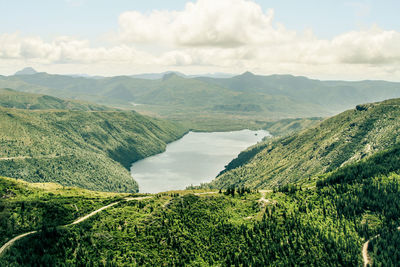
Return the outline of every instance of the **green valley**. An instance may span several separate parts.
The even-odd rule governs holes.
[[[82,188],[100,191],[135,192],[138,186],[127,171],[132,162],[162,151],[168,143],[182,136],[188,129],[175,123],[140,115],[133,111],[31,110],[1,107],[1,151],[0,168],[2,175],[19,179],[0,177],[0,204],[1,244],[6,246],[0,257],[0,265],[74,265],[119,266],[166,265],[210,266],[254,266],[323,265],[328,262],[335,266],[354,266],[363,264],[362,247],[368,243],[366,257],[376,265],[394,265],[400,256],[396,252],[400,219],[398,195],[400,191],[399,137],[400,99],[391,99],[386,101],[361,105],[330,118],[289,119],[266,123],[264,127],[277,135],[240,153],[212,183],[201,185],[201,189],[164,192],[145,196],[89,191]],[[13,237],[18,238],[14,243],[10,241]]]

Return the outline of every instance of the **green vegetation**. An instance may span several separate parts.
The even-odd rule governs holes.
[[[374,266],[396,265],[399,261],[400,186],[400,99],[392,99],[384,102],[360,105],[329,119],[290,119],[267,123],[264,127],[277,135],[282,135],[249,148],[232,161],[214,182],[203,187],[216,188],[220,191],[192,190],[174,191],[157,194],[145,199],[124,201],[125,194],[95,192],[76,188],[64,188],[69,185],[108,191],[133,192],[138,188],[127,170],[133,161],[162,151],[167,143],[183,136],[190,122],[184,126],[143,116],[131,111],[80,111],[40,110],[34,111],[0,108],[0,174],[40,182],[55,181],[61,184],[32,184],[18,180],[0,177],[0,239],[1,245],[20,233],[35,230],[39,231],[19,240],[0,257],[0,266],[143,266],[173,265],[198,266],[358,266],[362,264],[361,249],[365,241],[370,240],[369,253]],[[178,85],[181,78],[173,74],[153,83],[167,83],[170,89],[161,92],[151,88],[155,101],[167,100],[178,107],[183,114],[187,111],[184,100],[176,98],[184,93]],[[265,79],[248,74],[217,82],[208,88],[210,96],[220,85],[240,95],[242,82],[255,92],[267,90],[259,85]],[[259,103],[252,106],[230,103],[217,108],[233,115],[226,120],[221,117],[220,128],[228,127],[228,119],[236,120],[237,112],[252,113]],[[76,225],[62,226],[98,208],[118,200],[122,201]],[[191,123],[206,129],[213,128],[219,116],[194,117]],[[196,97],[188,102],[200,104],[202,78],[190,80]],[[303,90],[311,81],[306,79],[298,87]],[[252,120],[249,125],[261,125],[265,122]],[[235,126],[245,125],[245,115],[241,119]],[[329,82],[330,86],[340,86],[340,82]],[[255,191],[262,188],[274,188],[268,191]],[[64,79],[66,89],[70,79]],[[35,75],[21,75],[36,79]],[[289,87],[282,86],[279,90],[284,91]],[[354,83],[354,87],[363,87],[358,83]]]
[[[170,120],[182,125],[186,128],[198,132],[208,132],[229,131],[233,131],[246,129],[257,130],[261,129],[265,127],[265,122],[256,120],[256,121],[246,119],[233,116],[221,115],[211,115],[199,116],[198,114],[194,114],[190,120],[189,115],[184,119],[176,118]]]
[[[329,263],[334,266],[356,266],[362,264],[361,249],[364,240],[381,233],[381,238],[372,243],[376,253],[372,255],[376,264],[395,262],[397,253],[391,255],[382,247],[383,242],[392,242],[388,251],[398,249],[398,243],[394,243],[397,237],[390,234],[400,222],[399,200],[397,196],[400,192],[400,174],[383,174],[375,156],[351,166],[377,164],[376,171],[369,171],[371,177],[355,176],[348,165],[320,178],[323,182],[313,187],[313,180],[307,185],[292,184],[284,186],[272,192],[264,192],[266,200],[260,200],[260,193],[244,188],[230,188],[220,193],[207,193],[194,195],[192,191],[171,192],[159,194],[147,200],[122,203],[93,217],[81,224],[68,228],[54,228],[25,238],[10,248],[0,261],[4,265],[80,265],[84,264],[105,266],[156,265],[223,266],[240,265],[285,266],[296,265],[319,266]],[[388,162],[388,158],[399,152],[392,149],[378,156]],[[339,183],[331,182],[340,174],[346,177]]]
[[[317,265],[327,261],[353,265],[359,262],[357,245],[359,240],[354,238],[355,233],[348,229],[349,235],[334,237],[335,227],[346,222],[332,224],[332,220],[320,221],[312,221],[319,216],[304,212],[295,214],[296,205],[290,205],[275,203],[261,209],[258,203],[259,193],[247,193],[208,195],[197,196],[190,194],[179,196],[178,194],[160,195],[153,199],[142,202],[132,202],[124,204],[105,212],[85,223],[69,229],[57,229],[49,233],[38,234],[23,240],[9,250],[3,258],[4,263],[51,265],[67,264],[74,265],[86,264],[101,265],[188,265],[195,266],[252,264],[273,266],[300,263]],[[282,201],[289,197],[280,192],[269,195],[277,201]],[[40,257],[44,252],[47,257]],[[337,250],[331,251],[332,246]],[[24,248],[24,253],[19,252]]]
[[[400,224],[400,160],[400,147],[396,145],[390,148],[319,176],[303,179],[296,184],[287,184],[270,191],[258,192],[245,187],[230,186],[226,190],[210,192],[189,190],[163,193],[155,195],[151,198],[138,201],[123,202],[92,217],[83,223],[69,227],[51,227],[20,240],[5,252],[0,261],[0,265],[76,265],[117,266],[148,265],[229,266],[251,265],[256,266],[291,266],[295,265],[320,266],[328,262],[333,266],[356,266],[362,264],[361,249],[364,242],[376,235],[380,235],[371,241],[370,252],[374,265],[385,266],[397,262],[399,245],[397,228]],[[16,186],[7,183],[4,188]]]
[[[286,135],[312,127],[319,123],[323,120],[323,118],[317,117],[313,117],[311,118],[304,118],[288,119],[284,119],[276,121],[271,122],[267,122],[265,127],[263,128],[269,131],[273,136],[282,136]]]
[[[100,111],[96,112],[76,111],[29,111],[13,109],[0,108],[0,173],[5,176],[23,179],[32,182],[55,182],[68,186],[78,186],[84,188],[103,191],[126,192],[137,192],[137,184],[131,177],[129,171],[131,163],[148,156],[164,151],[166,144],[179,138],[187,131],[177,124],[142,116],[133,111]]]
[[[109,203],[121,199],[121,196],[113,193],[105,193],[95,192],[77,188],[65,187],[55,184],[50,183],[46,184],[32,184],[19,180],[8,178],[0,177],[0,245],[2,245],[14,236],[18,234],[34,230],[45,229],[56,226],[71,223],[73,220]]]
[[[400,165],[399,161],[400,157],[400,149],[398,144],[396,146],[388,150],[383,151],[363,160],[338,169],[322,177],[323,179],[317,181],[317,189],[322,192],[327,191],[331,199],[334,199],[339,216],[350,218],[357,222],[357,230],[361,236],[367,239],[377,236],[371,239],[368,250],[372,259],[373,266],[395,266],[399,261],[400,256],[398,252],[399,248],[399,238],[398,227],[400,224],[400,199],[398,198],[400,191]]]
[[[99,105],[80,101],[65,100],[50,96],[30,93],[20,92],[10,89],[0,89],[0,106],[8,108],[27,109],[35,110],[38,109],[53,109],[72,110],[93,111],[112,110],[116,110],[109,107]]]
[[[240,125],[253,124],[257,126],[266,122],[274,121],[285,118],[324,116],[329,116],[361,103],[384,100],[389,98],[400,97],[399,83],[379,81],[346,82],[336,81],[322,81],[288,75],[279,75],[263,76],[246,73],[230,78],[213,78],[201,77],[193,78],[183,77],[174,73],[169,73],[158,79],[143,79],[127,76],[91,78],[65,76],[41,73],[28,75],[0,76],[0,87],[11,88],[20,91],[50,95],[63,98],[84,100],[116,107],[136,110],[141,113],[177,121],[189,124],[189,128],[197,130],[227,130],[230,122],[234,124],[232,130]],[[220,129],[217,125],[221,120],[224,124]]]
[[[400,231],[396,229],[394,230],[390,230],[383,233],[377,238],[372,240],[369,245],[369,254],[372,259],[372,266],[396,266],[400,261],[399,249],[400,239]]]
[[[390,147],[400,142],[400,99],[394,99],[378,103],[362,105],[325,120],[311,128],[279,138],[269,139],[263,143],[257,145],[240,154],[238,158],[228,165],[226,170],[209,185],[214,188],[226,188],[232,185],[240,185],[256,188],[265,188],[282,185],[311,177],[317,174],[322,174],[334,170],[339,167],[358,160]]]

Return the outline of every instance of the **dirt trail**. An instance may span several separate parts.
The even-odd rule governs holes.
[[[10,160],[27,159],[40,159],[45,158],[49,159],[56,158],[64,156],[71,156],[69,155],[43,155],[39,156],[23,156],[5,157],[0,157],[0,160]]]
[[[15,242],[16,241],[24,237],[32,234],[38,232],[36,231],[30,231],[32,232],[28,232],[17,236],[13,238],[3,245],[0,249],[0,257],[4,251],[9,247],[13,245]]]
[[[84,216],[77,219],[73,222],[69,224],[65,225],[59,225],[62,226],[67,227],[73,225],[78,224],[84,221],[98,213],[115,205],[123,201],[141,200],[146,199],[152,198],[152,196],[146,196],[142,197],[131,197],[123,198],[125,199],[110,204],[102,207]],[[3,245],[0,249],[0,256],[3,254],[6,249],[10,247],[18,240],[24,237],[38,232],[36,231],[29,231],[31,232],[24,233],[17,236],[13,238]]]
[[[22,159],[33,158],[30,156],[17,156],[13,157],[0,157],[0,160],[9,160],[18,159]]]
[[[379,237],[381,235],[377,235],[367,240],[363,245],[362,250],[363,262],[363,266],[366,267],[370,265],[371,265],[371,261],[369,256],[368,255],[368,246],[370,241]],[[400,226],[396,229],[399,230],[400,230]]]

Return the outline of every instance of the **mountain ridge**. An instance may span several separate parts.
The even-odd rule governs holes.
[[[152,79],[141,79],[125,76],[106,77],[101,79],[96,79],[39,73],[31,75],[0,76],[0,86],[22,91],[45,94],[64,98],[77,99],[115,106],[134,109],[146,113],[151,112],[158,116],[172,119],[183,120],[191,118],[201,111],[211,117],[232,116],[241,117],[246,120],[273,120],[285,118],[322,116],[330,116],[362,103],[380,101],[391,98],[400,97],[400,83],[381,81],[360,81],[356,82],[336,81],[322,81],[301,76],[285,75],[272,75],[266,76],[253,74],[248,72],[229,78],[192,77],[179,75],[174,72],[169,72],[164,78]],[[232,107],[239,104],[254,104],[261,107],[253,110],[239,108],[235,111]],[[215,109],[215,105],[231,107],[226,109]],[[171,76],[177,76],[171,80],[165,78]],[[171,108],[171,103],[180,106]],[[141,106],[133,106],[132,102]]]
[[[313,127],[283,137],[270,140],[252,147],[245,151],[226,168],[210,185],[215,188],[226,188],[231,185],[261,188],[276,187],[327,172],[382,150],[400,142],[400,99],[390,99],[382,102],[360,105],[323,121]]]
[[[8,108],[28,109],[32,110],[41,109],[54,109],[94,111],[106,111],[117,110],[110,107],[100,105],[82,101],[74,100],[66,100],[51,96],[43,94],[39,94],[22,92],[7,88],[0,88],[0,106]]]

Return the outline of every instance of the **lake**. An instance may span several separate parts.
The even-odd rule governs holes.
[[[162,153],[149,157],[134,163],[131,168],[131,175],[139,183],[139,192],[146,193],[156,193],[171,190],[179,190],[191,185],[197,185],[213,180],[224,167],[242,151],[260,141],[266,136],[270,136],[268,132],[261,130],[257,131],[245,130],[240,131],[203,133],[195,132],[190,132],[180,139],[167,145],[166,151]]]

